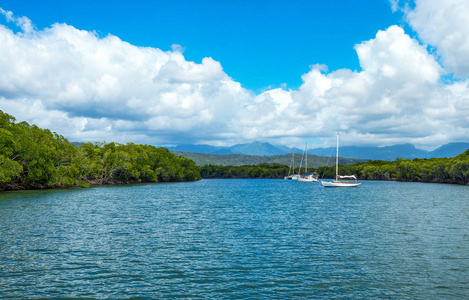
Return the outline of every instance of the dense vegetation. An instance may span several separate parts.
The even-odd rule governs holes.
[[[339,165],[339,174],[355,174],[360,180],[386,180],[409,181],[462,184],[469,184],[469,149],[467,151],[453,158],[414,159],[410,160],[399,159],[393,162],[377,160],[349,165]],[[204,165],[200,169],[203,178],[282,178],[288,174],[289,168],[285,165],[273,163],[263,163],[258,165],[234,166]],[[310,169],[311,174],[314,170],[319,174],[321,178],[333,178],[335,175],[335,166],[323,166],[316,169]],[[298,174],[298,167],[294,173]]]
[[[282,178],[287,175],[289,171],[289,167],[285,165],[273,163],[272,164],[266,163],[256,165],[236,166],[205,165],[200,168],[201,176],[204,178]]]
[[[260,164],[280,164],[289,166],[292,158],[292,154],[282,155],[263,156],[253,155],[232,154],[224,155],[219,155],[196,153],[181,151],[171,151],[175,154],[181,156],[191,159],[199,166],[210,165],[233,166],[245,166],[249,165],[252,166]],[[335,165],[335,158],[322,156],[308,155],[308,169],[327,165],[330,166]],[[340,158],[340,164],[353,164],[368,161],[363,159],[345,158]],[[295,154],[294,158],[295,158],[294,166],[298,167],[302,158],[302,154]],[[305,162],[303,160],[303,167]]]
[[[106,143],[95,144],[89,143],[76,147],[63,137],[48,130],[41,129],[34,125],[30,125],[26,122],[16,123],[14,117],[0,111],[0,190],[46,188],[76,186],[88,186],[92,184],[132,183],[143,182],[188,181],[201,179],[199,168],[189,159],[177,156],[166,149],[146,145]]]
[[[415,160],[402,159],[398,159],[392,162],[379,160],[356,164],[339,166],[339,174],[353,174],[357,175],[359,179],[370,180],[389,180],[406,181],[431,182],[461,184],[469,184],[469,149],[453,158],[413,159]],[[317,172],[327,178],[332,178],[335,173],[334,167],[322,167]]]

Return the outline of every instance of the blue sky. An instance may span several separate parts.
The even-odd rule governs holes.
[[[275,1],[195,1],[191,0],[153,1],[144,0],[128,1],[98,1],[8,1],[4,8],[13,11],[16,15],[29,17],[39,30],[50,26],[55,23],[65,23],[81,30],[95,31],[102,36],[112,34],[136,46],[154,47],[169,51],[174,43],[183,47],[186,60],[200,63],[204,57],[210,57],[221,63],[225,72],[245,87],[258,93],[269,88],[281,86],[285,83],[287,88],[296,89],[302,84],[301,76],[309,71],[312,64],[326,64],[330,70],[345,68],[356,70],[360,68],[354,45],[370,38],[379,30],[383,30],[394,24],[403,24],[401,12],[391,12],[391,4],[387,0]]]
[[[424,149],[432,149],[450,142],[468,142],[469,132],[469,3],[465,0],[371,0],[289,1],[47,1],[0,1],[0,109],[23,121],[57,132],[72,141],[139,143],[158,145],[196,144],[229,145],[259,141],[302,148],[305,141],[312,147],[332,146],[337,131],[345,145],[381,146],[410,143]]]

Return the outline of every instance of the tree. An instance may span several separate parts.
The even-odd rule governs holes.
[[[48,188],[74,186],[88,186],[92,184],[104,184],[138,182],[177,181],[197,180],[201,179],[199,168],[189,159],[177,156],[166,149],[145,145],[138,145],[131,143],[125,145],[114,143],[86,143],[77,148],[62,136],[45,129],[41,129],[25,122],[15,123],[15,118],[0,111],[0,189]]]

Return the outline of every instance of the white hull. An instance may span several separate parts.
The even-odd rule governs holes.
[[[325,187],[343,187],[347,188],[348,187],[356,187],[360,185],[361,183],[344,182],[332,181],[321,181],[321,184]]]
[[[321,181],[322,186],[325,187],[338,187],[342,188],[357,187],[362,183],[357,183],[357,178],[353,175],[338,176],[338,170],[339,150],[339,133],[337,133],[337,137],[336,158],[336,169],[335,176],[336,180],[330,181]],[[355,179],[355,182],[344,181],[340,181],[337,179],[343,179],[346,178]]]
[[[305,178],[299,177],[298,180],[300,182],[318,182],[318,180],[317,179],[313,177],[309,177]]]
[[[300,175],[288,175],[290,176],[285,176],[284,179],[287,180],[298,180],[299,176]]]

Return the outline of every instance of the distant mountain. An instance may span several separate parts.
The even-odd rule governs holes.
[[[237,154],[219,155],[187,152],[173,151],[176,155],[188,158],[194,161],[198,166],[202,166],[210,164],[213,165],[234,166],[251,165],[257,165],[261,163],[277,163],[289,166],[292,159],[292,154],[280,155],[273,155],[269,156],[263,155],[251,155]],[[335,165],[335,158],[310,155],[308,155],[308,168],[316,168],[327,165],[331,166]],[[352,164],[366,161],[368,160],[364,160],[349,158],[339,158],[339,164]],[[298,168],[301,161],[302,155],[295,155],[294,167]],[[303,160],[303,167],[305,163]]]
[[[468,149],[469,149],[469,143],[451,143],[444,145],[430,152],[428,157],[430,158],[437,157],[454,157],[457,155],[462,153]]]
[[[256,155],[260,155],[260,156],[264,155],[268,156],[275,155],[283,155],[289,153],[274,146],[269,143],[254,142],[247,144],[240,144],[227,148],[232,153],[227,154],[233,154]]]
[[[275,155],[282,155],[294,152],[297,153],[302,153],[302,150],[295,148],[291,148],[284,146],[274,146],[269,143],[262,143],[258,141],[246,144],[237,144],[230,147],[219,147],[207,145],[179,145],[175,147],[168,147],[169,150],[174,151],[182,151],[189,152],[206,154],[223,155],[236,154],[268,156]]]
[[[438,148],[432,151],[417,149],[413,144],[400,144],[391,146],[379,147],[346,146],[340,148],[340,156],[346,158],[350,158],[374,160],[382,160],[393,161],[399,158],[407,159],[424,158],[453,157],[469,149],[469,143],[449,143]],[[284,146],[275,146],[269,143],[254,142],[247,144],[239,144],[228,147],[218,147],[206,145],[181,145],[167,148],[172,151],[183,151],[196,153],[222,155],[238,154],[262,156],[283,155],[290,153],[303,153],[303,149],[291,148]],[[336,147],[322,148],[308,149],[308,154],[319,156],[325,156],[330,157],[335,155]]]
[[[186,151],[196,153],[203,153],[210,154],[214,153],[223,149],[225,149],[225,147],[219,147],[207,145],[197,145],[183,144],[173,147],[167,147],[167,149],[174,151]]]
[[[410,144],[399,144],[399,145],[380,147],[370,147],[350,146],[340,147],[340,156],[344,157],[364,159],[393,161],[399,158],[409,159],[420,158],[426,158],[428,155],[428,151],[417,149],[414,145]],[[331,153],[335,153],[336,149],[334,146],[330,148],[321,148],[311,149],[307,152],[314,155],[325,156],[331,156]]]
[[[286,153],[303,153],[304,150],[303,149],[295,148],[296,147],[292,148],[286,146],[280,145],[279,146],[275,146],[279,149],[285,152]]]

